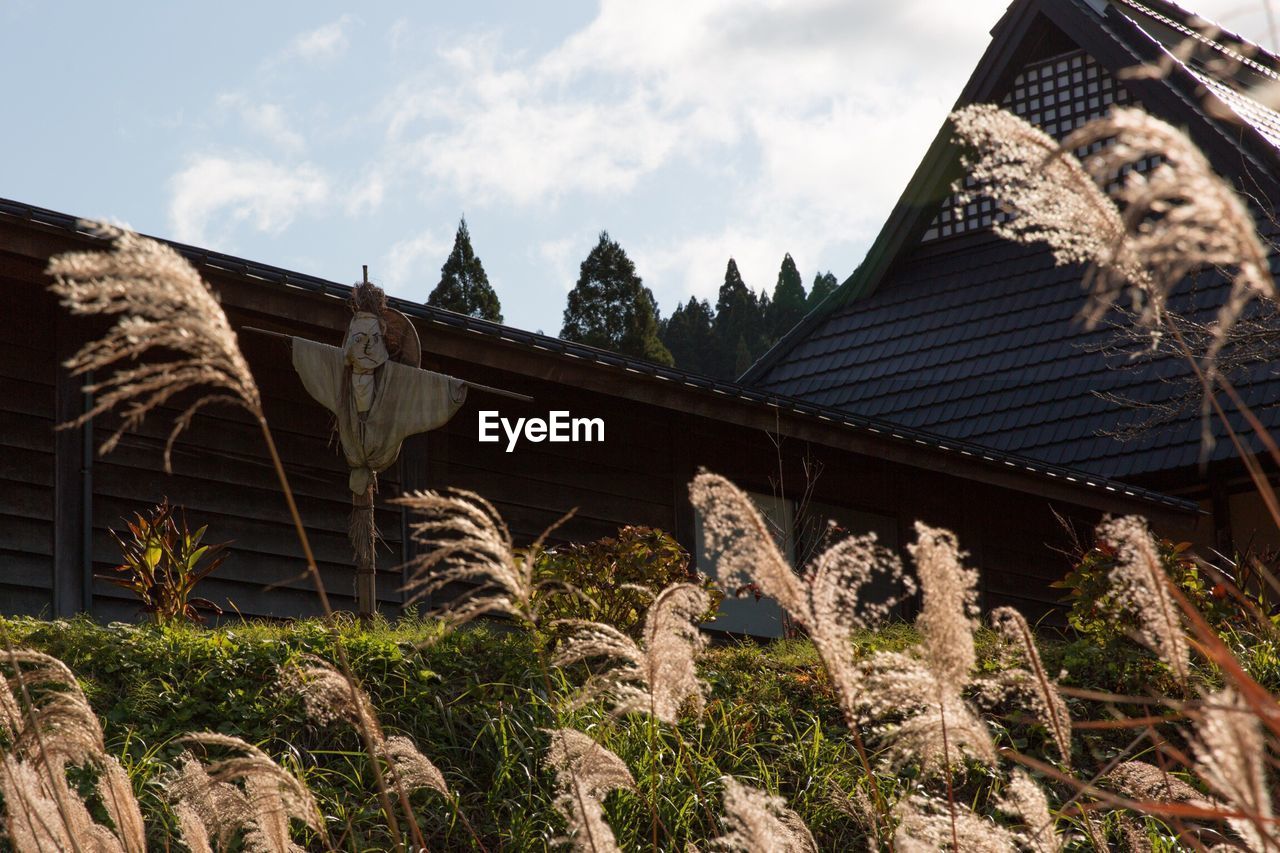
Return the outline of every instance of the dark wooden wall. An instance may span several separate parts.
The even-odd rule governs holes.
[[[557,367],[536,379],[493,356],[494,342],[477,336],[474,362],[457,340],[433,342],[434,327],[419,322],[427,368],[535,396],[529,405],[476,392],[448,426],[407,442],[399,464],[379,477],[378,524],[386,543],[379,554],[379,599],[387,613],[398,610],[407,520],[386,501],[410,489],[455,487],[476,491],[496,503],[519,544],[526,544],[572,508],[577,512],[552,541],[585,540],[613,534],[624,524],[649,525],[671,531],[690,551],[695,550],[693,512],[687,498],[688,482],[700,467],[723,474],[750,491],[799,497],[814,471],[813,501],[892,518],[900,546],[914,540],[914,520],[954,529],[982,572],[983,605],[1015,604],[1034,618],[1050,609],[1058,594],[1047,585],[1065,571],[1068,536],[1054,516],[1054,509],[1086,526],[1098,512],[999,486],[792,437],[777,443],[767,430],[724,420],[728,405],[697,414],[609,393],[609,386],[584,387]],[[247,616],[288,617],[314,614],[318,603],[257,424],[245,413],[227,406],[204,410],[175,446],[172,473],[162,471],[162,449],[175,409],[155,412],[112,453],[83,466],[84,433],[52,429],[83,410],[79,384],[55,365],[106,325],[68,318],[43,289],[41,263],[0,254],[0,293],[8,334],[0,349],[0,611],[68,614],[89,606],[99,619],[136,619],[138,609],[127,593],[101,581],[86,580],[86,548],[95,573],[109,572],[118,555],[107,530],[122,530],[124,519],[165,498],[184,506],[192,526],[209,524],[208,541],[233,540],[229,561],[203,588],[202,594]],[[241,338],[333,603],[343,610],[353,606],[346,473],[329,414],[308,396],[291,367],[287,343],[242,332]],[[274,328],[336,345],[345,311],[340,302],[229,276],[213,276],[234,325]],[[495,409],[508,418],[544,416],[552,409],[605,420],[605,442],[598,444],[520,443],[516,452],[477,439],[477,416],[481,409]],[[109,434],[113,422],[108,416],[94,425],[94,446]]]
[[[581,540],[616,534],[618,527],[631,523],[673,530],[675,525],[670,416],[663,410],[559,384],[535,380],[439,358],[429,358],[430,365],[436,370],[534,396],[534,403],[523,403],[472,391],[465,406],[447,426],[426,436],[427,479],[433,489],[447,486],[475,491],[496,503],[518,542],[529,542],[569,511],[576,509],[574,517],[555,533],[558,540]],[[601,417],[605,423],[604,443],[532,443],[522,440],[511,454],[506,452],[506,437],[497,443],[478,442],[478,417],[481,410],[495,410],[507,418],[546,417],[549,410],[567,410],[575,417]]]
[[[0,604],[5,612],[53,613],[55,471],[54,442],[56,356],[54,334],[55,304],[52,298],[17,283],[13,278],[0,274],[0,317],[6,318],[4,335],[0,339]]]
[[[687,484],[701,467],[725,476],[747,490],[799,500],[812,480],[811,501],[894,518],[900,546],[915,540],[914,521],[954,530],[975,564],[981,566],[982,606],[1016,605],[1033,620],[1051,611],[1061,594],[1048,585],[1066,574],[1071,537],[1055,512],[1088,527],[1100,517],[1096,511],[1006,489],[749,428],[462,363],[458,360],[435,358],[435,369],[535,395],[534,404],[520,404],[476,393],[449,426],[427,437],[428,479],[433,487],[450,486],[474,490],[490,498],[506,517],[518,542],[529,542],[563,513],[576,506],[576,517],[558,533],[571,540],[613,535],[621,524],[647,524],[671,531],[691,553],[695,550],[692,508],[687,499]],[[602,417],[607,425],[605,444],[519,444],[516,453],[505,453],[505,446],[477,441],[477,412],[490,407],[511,418],[567,408],[574,416]]]

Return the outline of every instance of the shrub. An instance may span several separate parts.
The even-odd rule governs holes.
[[[535,568],[535,577],[573,587],[574,593],[556,591],[547,594],[543,601],[544,620],[567,618],[587,618],[605,623],[633,636],[639,635],[653,593],[673,583],[691,582],[702,586],[712,593],[712,606],[704,619],[712,619],[723,595],[710,581],[691,569],[689,553],[670,535],[658,529],[640,526],[621,527],[616,538],[607,537],[585,544],[570,544],[547,550],[539,555]]]
[[[1135,614],[1125,606],[1118,595],[1110,577],[1118,562],[1118,552],[1115,544],[1100,540],[1091,548],[1079,555],[1072,569],[1063,579],[1051,585],[1069,591],[1062,601],[1072,604],[1066,616],[1070,626],[1097,645],[1106,647],[1131,634],[1138,624]],[[1222,587],[1208,580],[1189,553],[1190,543],[1175,543],[1166,539],[1156,539],[1162,567],[1172,581],[1211,623],[1220,624],[1230,618],[1233,610]]]

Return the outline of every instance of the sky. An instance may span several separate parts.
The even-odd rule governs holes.
[[[856,267],[969,76],[1009,0],[685,0],[351,4],[330,2],[119,3],[0,0],[0,51],[6,119],[0,138],[0,196],[82,217],[111,219],[146,233],[342,282],[358,280],[362,263],[390,294],[422,302],[436,283],[462,216],[511,325],[556,334],[580,264],[605,229],[625,248],[665,315],[690,296],[714,300],[728,257],[735,257],[749,287],[772,289],[782,257],[790,252],[808,285],[816,272],[831,270],[841,281]],[[1262,1],[1202,0],[1196,11],[1270,45]]]

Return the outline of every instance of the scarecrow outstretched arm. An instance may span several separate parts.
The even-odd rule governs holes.
[[[453,377],[447,377],[461,383],[475,390],[525,402],[531,402],[535,399],[531,396],[465,380],[459,380]],[[283,333],[247,326],[241,328],[249,332],[285,339],[291,342],[295,340],[331,349],[338,349],[327,345],[308,341],[308,339],[292,336]],[[335,399],[332,407],[320,398],[315,398],[332,410],[337,404]]]

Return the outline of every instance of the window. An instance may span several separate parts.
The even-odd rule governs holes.
[[[837,524],[836,537],[874,532],[881,543],[896,552],[897,548],[897,522],[895,517],[859,511],[832,504],[813,502],[806,507],[804,518],[797,520],[795,502],[763,493],[749,492],[749,496],[774,533],[779,549],[792,565],[814,558],[821,549],[829,520]],[[727,589],[718,618],[705,626],[715,630],[761,637],[781,637],[784,633],[784,615],[780,606],[770,597],[757,598],[748,590],[735,598],[733,589]],[[703,541],[701,514],[695,509],[695,557],[698,570],[713,578],[719,577],[715,562],[718,555],[706,553]],[[878,579],[867,594],[886,597],[897,592],[888,588],[886,579]]]
[[[706,626],[715,630],[761,637],[783,637],[783,611],[773,599],[766,597],[757,598],[748,591],[735,598],[734,589],[726,589],[718,618]],[[793,504],[771,495],[749,492],[749,496],[773,532],[780,551],[790,561],[794,561],[793,522]],[[715,562],[718,555],[706,553],[703,538],[701,513],[695,509],[696,564],[699,571],[714,579],[719,577]]]

